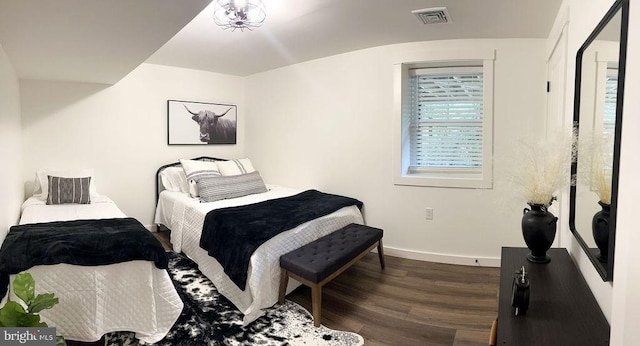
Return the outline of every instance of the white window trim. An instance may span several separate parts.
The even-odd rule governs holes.
[[[431,52],[428,57],[419,61],[407,62],[394,63],[393,143],[393,181],[395,185],[465,188],[492,188],[493,166],[493,114],[494,92],[494,72],[495,50],[462,51]],[[482,64],[484,78],[484,109],[483,136],[484,140],[483,151],[483,168],[481,173],[474,173],[438,172],[434,171],[418,173],[409,173],[409,156],[408,152],[403,153],[403,147],[407,145],[409,140],[408,127],[402,122],[409,118],[402,115],[409,109],[403,109],[403,105],[408,105],[408,102],[404,102],[409,96],[409,69],[426,67],[467,66],[471,64]]]

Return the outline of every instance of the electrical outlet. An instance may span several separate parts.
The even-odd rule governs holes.
[[[433,220],[433,208],[429,207],[426,208],[426,212],[425,214],[426,220]]]

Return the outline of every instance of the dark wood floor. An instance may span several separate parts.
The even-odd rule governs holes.
[[[367,345],[487,345],[491,324],[497,315],[497,290],[499,279],[499,268],[470,267],[431,263],[385,256],[386,269],[381,271],[376,253],[371,253],[323,288],[322,323],[329,328],[354,331],[363,336]],[[310,288],[300,287],[287,297],[310,310]]]
[[[356,332],[364,337],[366,345],[421,345],[445,345],[450,346],[487,345],[492,321],[497,317],[497,295],[499,279],[499,268],[489,268],[440,264],[385,256],[386,268],[381,271],[377,254],[370,253],[323,288],[322,307],[322,323],[329,328]],[[309,288],[302,286],[290,294],[287,298],[300,304],[311,312],[311,293]],[[154,233],[167,249],[171,249],[167,232]]]
[[[370,253],[334,280],[323,287],[322,310],[322,323],[329,328],[357,332],[365,338],[365,345],[455,345],[487,345],[492,322],[497,317],[497,295],[499,279],[499,268],[472,267],[434,263],[385,256],[386,269],[381,270],[377,254]],[[288,299],[295,301],[311,311],[311,293],[309,288],[302,286],[289,295]],[[155,233],[166,248],[171,249],[167,232]]]

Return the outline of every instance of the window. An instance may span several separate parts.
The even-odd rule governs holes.
[[[410,160],[409,171],[413,173],[428,172],[436,170],[452,170],[477,172],[482,169],[483,125],[483,75],[481,67],[460,67],[456,68],[410,69],[410,121],[409,125],[410,147]]]
[[[618,75],[618,69],[607,68],[605,84],[605,94],[603,118],[602,133],[603,143],[606,147],[602,149],[603,153],[607,153],[610,155],[603,155],[603,168],[605,172],[605,176],[609,178],[612,177],[613,169],[613,160],[614,144],[616,116],[617,95]]]
[[[588,146],[591,153],[588,158],[592,177],[590,189],[597,192],[600,188],[599,179],[611,181],[613,170],[613,159],[617,101],[618,69],[617,55],[613,56],[614,50],[603,49],[595,54],[596,60],[594,79],[595,88],[594,92],[585,95],[587,100],[592,97],[593,115],[586,117],[581,117],[581,127],[591,131],[586,133],[580,132],[583,137],[582,141],[586,141],[584,145]],[[588,68],[583,71],[591,72]],[[617,54],[617,47],[615,53]]]
[[[618,80],[617,69],[608,68],[606,73],[604,109],[603,132],[604,138],[609,137],[613,138],[614,134],[616,115],[617,93],[617,88]]]
[[[395,151],[398,158],[394,183],[400,185],[413,185],[470,188],[492,188],[492,178],[493,60],[491,55],[491,59],[455,61],[424,62],[399,65],[397,71],[396,87],[401,92],[396,94],[396,104],[398,121]]]

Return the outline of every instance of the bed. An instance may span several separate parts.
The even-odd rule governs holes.
[[[132,260],[120,263],[88,266],[63,263],[48,265],[36,265],[27,270],[35,278],[37,292],[54,293],[60,302],[52,310],[45,310],[40,313],[43,321],[57,328],[57,333],[67,339],[88,342],[99,340],[106,333],[116,331],[133,331],[139,340],[150,343],[157,342],[163,338],[173,325],[182,311],[183,305],[166,270],[157,268],[154,262],[146,260]],[[90,204],[70,204],[48,205],[39,193],[29,198],[23,203],[20,224],[14,228],[49,225],[52,221],[57,225],[67,225],[79,222],[94,222],[128,220],[137,223],[134,219],[128,218],[109,197],[99,195],[92,190]],[[15,298],[9,285],[9,297]],[[10,245],[16,247],[18,243],[14,241]],[[10,275],[11,283],[15,275]]]
[[[159,228],[165,227],[170,230],[170,239],[174,251],[184,253],[198,264],[199,268],[214,284],[220,293],[229,299],[244,315],[243,323],[246,325],[262,315],[262,309],[272,306],[278,301],[278,294],[280,274],[279,261],[280,256],[314,240],[352,223],[364,224],[359,207],[354,205],[345,207],[331,213],[301,224],[277,235],[258,247],[251,256],[244,289],[240,288],[224,271],[223,267],[219,262],[200,246],[201,239],[206,216],[210,211],[232,207],[248,205],[300,194],[302,190],[268,184],[265,192],[203,203],[197,198],[193,198],[186,190],[188,184],[177,176],[181,162],[175,162],[161,167],[156,174],[156,189],[157,203],[155,221]],[[287,289],[287,294],[301,284],[291,279]],[[173,169],[176,177],[172,182],[163,172],[168,169]],[[192,160],[213,161],[219,162],[225,160],[207,157],[200,157]]]

